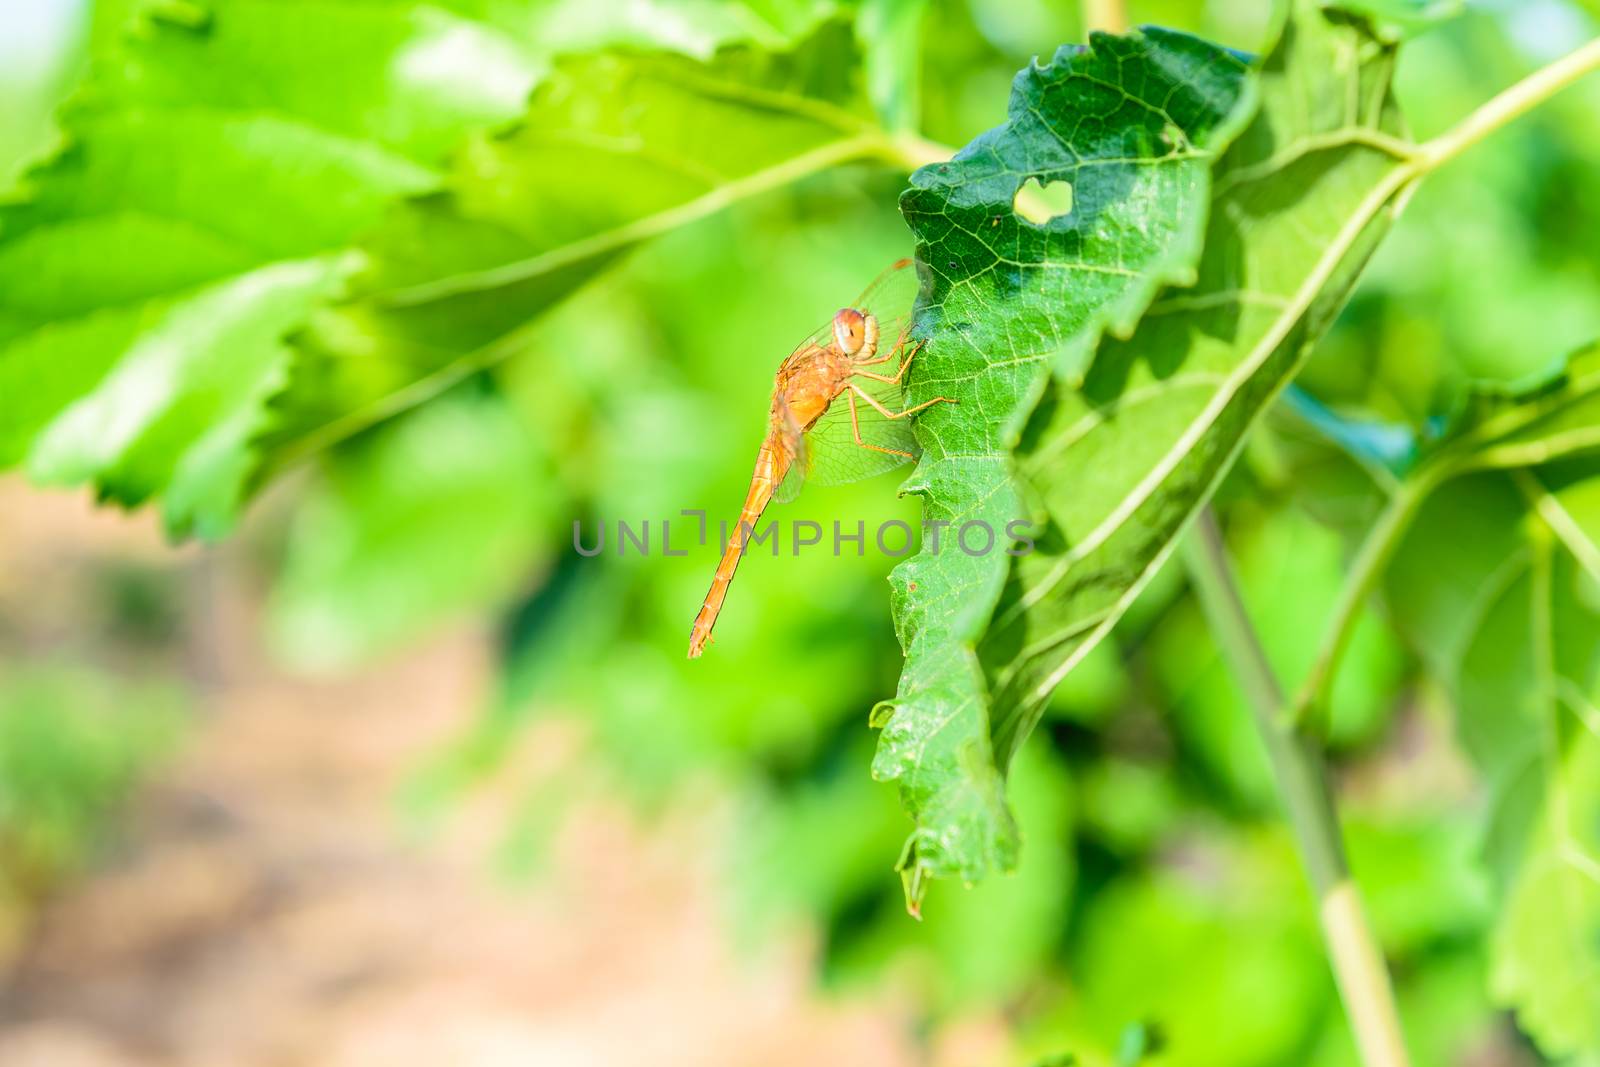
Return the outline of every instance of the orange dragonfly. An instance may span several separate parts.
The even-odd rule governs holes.
[[[767,427],[738,524],[728,542],[707,595],[693,623],[688,656],[693,659],[703,654],[737,567],[756,524],[769,502],[793,499],[803,483],[837,484],[872,476],[913,460],[915,451],[908,417],[938,403],[956,401],[942,396],[903,408],[901,382],[920,344],[908,344],[917,280],[910,258],[890,266],[852,306],[843,308],[784,359],[776,374]],[[891,337],[887,352],[878,350]]]

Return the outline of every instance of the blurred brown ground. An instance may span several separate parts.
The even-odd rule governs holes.
[[[423,841],[408,833],[394,800],[402,779],[474,714],[490,671],[486,633],[461,629],[359,676],[316,682],[289,678],[263,658],[254,631],[259,595],[239,541],[220,551],[165,546],[152,518],[93,509],[83,495],[32,491],[11,479],[0,482],[0,604],[28,625],[4,636],[12,660],[80,642],[96,619],[92,575],[107,565],[154,568],[182,588],[183,616],[173,666],[199,691],[197,718],[182,748],[130,806],[114,846],[41,908],[0,974],[0,1065],[7,1067],[189,1067],[589,1065],[897,1065],[923,1060],[895,999],[828,998],[811,987],[809,949],[800,935],[750,958],[730,948],[709,863],[684,863],[717,833],[714,803],[691,808],[643,834],[622,811],[588,807],[559,832],[548,877],[515,889],[497,880],[486,857],[505,825],[517,785],[571,752],[571,739],[552,729],[521,747],[526,755]],[[995,1051],[981,1033],[945,1040],[940,1061],[970,1063]]]

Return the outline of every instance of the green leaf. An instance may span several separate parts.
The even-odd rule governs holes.
[[[1555,1057],[1600,1052],[1600,822],[1600,711],[1600,479],[1593,465],[1594,354],[1590,349],[1546,387],[1513,398],[1495,397],[1475,402],[1464,429],[1441,448],[1439,461],[1459,470],[1558,459],[1535,467],[1476,471],[1448,482],[1425,502],[1391,562],[1385,580],[1390,612],[1452,694],[1462,744],[1488,781],[1492,799],[1485,853],[1507,899],[1491,944],[1492,990],[1547,1053]]]
[[[1482,392],[1471,399],[1465,421],[1466,429],[1443,447],[1447,455],[1466,467],[1497,467],[1508,468],[1532,466],[1600,450],[1600,343],[1571,354],[1547,380],[1513,393],[1496,391]]]
[[[1333,992],[1317,948],[1314,922],[1299,890],[1292,852],[1282,843],[1262,839],[1222,841],[1195,834],[1182,842],[1191,864],[1164,866],[1113,878],[1087,902],[1072,952],[1073,995],[1059,998],[1055,1017],[1042,1028],[1053,1046],[1100,1053],[1089,1063],[1113,1063],[1131,1026],[1152,1026],[1162,1039],[1161,1054],[1150,1061],[1172,1067],[1261,1066],[1297,1062],[1308,1034],[1329,1007]]]
[[[708,53],[725,40],[751,38],[778,44],[815,23],[826,3],[807,0],[756,5],[700,0],[664,19],[643,4],[617,8],[573,0],[215,0],[210,3],[118,4],[113,25],[133,6],[144,8],[123,40],[103,54],[63,121],[68,147],[26,177],[22,201],[0,207],[0,465],[22,465],[40,483],[93,485],[102,496],[130,506],[162,494],[171,531],[216,536],[229,527],[260,466],[256,439],[269,428],[268,401],[288,386],[290,350],[281,338],[305,326],[313,308],[341,291],[362,260],[352,247],[399,199],[439,189],[445,162],[469,134],[502,126],[519,116],[554,51],[622,42]],[[551,208],[586,216],[586,206],[563,201]]]
[[[1158,568],[1235,455],[1254,421],[1292,376],[1342,303],[1409,178],[1388,86],[1394,53],[1356,19],[1301,2],[1260,72],[1260,112],[1210,172],[1214,152],[1244,115],[1242,70],[1225,56],[1202,62],[1203,46],[1164,34],[1131,39],[1145,47],[1179,48],[1189,65],[1164,56],[1164,71],[1183,71],[1189,93],[1167,84],[1162,93],[1203,106],[1208,122],[1176,139],[1154,113],[1120,112],[1127,129],[1078,120],[1082,113],[1119,118],[1106,104],[1073,110],[1077,132],[1097,130],[1120,154],[1170,157],[1160,165],[1083,167],[1030,165],[1007,172],[998,153],[1052,114],[1048,99],[966,152],[961,163],[928,171],[903,202],[933,284],[921,322],[928,340],[911,399],[954,388],[965,403],[933,410],[918,426],[926,453],[911,487],[924,495],[929,520],[986,521],[997,529],[1034,511],[1046,520],[1033,552],[1018,558],[926,552],[895,572],[896,610],[909,660],[876,770],[901,780],[917,823],[915,857],[927,872],[972,878],[1012,862],[1015,843],[1001,795],[1001,772],[1033,725],[1054,687],[1103,637]],[[1074,211],[1038,233],[1005,212],[1009,192],[1027,175],[1077,180]],[[1102,328],[1113,333],[1077,382]],[[1160,281],[1192,283],[1161,295],[1145,313]],[[1096,49],[1140,47],[1096,37]],[[1057,68],[1021,75],[1022,89]],[[1124,58],[1118,68],[1126,77],[1139,68]]]
[[[271,605],[270,632],[278,649],[297,665],[319,668],[341,666],[392,649],[443,619],[506,596],[526,577],[543,544],[547,510],[541,491],[541,455],[527,428],[498,396],[467,388],[376,430],[333,455],[297,514]]]
[[[504,134],[475,139],[460,155],[444,190],[395,211],[364,246],[370,262],[355,299],[321,314],[300,345],[290,386],[278,401],[278,422],[270,443],[287,455],[298,454],[411,405],[526,344],[524,326],[635,244],[716,211],[744,197],[771,190],[838,163],[884,152],[886,143],[861,100],[849,27],[831,21],[792,53],[774,54],[743,46],[723,50],[709,64],[660,54],[606,54],[563,61],[536,92],[520,125]]]
[[[1577,709],[1552,696],[1552,715],[1562,706],[1582,714],[1582,723],[1564,754],[1551,757],[1550,780],[1536,830],[1493,941],[1492,992],[1502,1002],[1516,1007],[1520,1024],[1552,1058],[1600,1053],[1600,718],[1592,701]]]
[[[464,132],[514,117],[539,71],[535,59],[495,28],[428,5],[401,3],[228,0],[212,9],[163,7],[99,65],[65,119],[69,147],[26,179],[27,200],[0,209],[0,393],[9,398],[0,419],[0,464],[24,463],[35,480],[57,484],[93,483],[102,495],[131,506],[164,491],[172,530],[220,533],[232,520],[250,467],[249,440],[261,428],[265,402],[284,382],[286,352],[279,337],[336,288],[351,262],[339,253],[392,199],[436,185],[438,160]]]
[[[930,396],[930,381],[963,401],[920,421],[918,433],[926,453],[906,489],[924,497],[925,522],[986,524],[997,535],[1026,514],[1007,456],[1052,364],[1065,373],[1080,372],[1102,330],[1129,331],[1163,282],[1192,278],[1209,190],[1210,155],[1236,131],[1249,106],[1245,64],[1218,47],[1169,31],[1149,30],[1125,38],[1097,34],[1087,52],[1064,47],[1047,67],[1028,67],[1016,77],[1008,123],[980,137],[950,161],[917,171],[901,202],[928,285],[919,304],[919,332],[926,338],[913,389]],[[913,908],[925,873],[971,880],[1015,863],[1016,838],[990,736],[982,672],[972,647],[1005,578],[1005,555],[970,556],[949,544],[959,533],[952,527],[942,553],[932,543],[893,573],[895,615],[907,661],[873,767],[877,778],[896,781],[917,824],[904,861]],[[1073,210],[1040,226],[1013,211],[1013,198],[1029,178],[1073,183]]]
[[[1130,338],[1104,344],[1081,390],[1053,386],[1035,413],[1016,459],[1023,477],[1041,498],[1052,525],[1039,550],[1017,561],[980,651],[996,698],[995,728],[1002,757],[1026,736],[1051,688],[1117,620],[1235,457],[1249,428],[1291,378],[1343,301],[1394,209],[1395,198],[1411,176],[1389,144],[1398,123],[1387,89],[1394,53],[1346,16],[1303,5],[1262,70],[1261,113],[1216,167],[1216,187],[1197,286],[1163,294]]]

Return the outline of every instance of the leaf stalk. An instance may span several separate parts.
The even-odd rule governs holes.
[[[1488,136],[1526,113],[1587,74],[1600,68],[1600,38],[1596,38],[1565,56],[1543,67],[1506,89],[1478,108],[1450,130],[1420,145],[1417,151],[1414,164],[1420,176],[1453,159]]]
[[[1183,548],[1190,578],[1223,657],[1243,690],[1275,774],[1298,849],[1318,903],[1321,926],[1335,978],[1365,1067],[1408,1067],[1391,980],[1348,867],[1324,759],[1317,739],[1287,722],[1281,714],[1284,696],[1238,591],[1221,532],[1211,507],[1204,508]]]
[[[886,163],[908,170],[914,170],[926,165],[949,161],[958,150],[953,147],[930,140],[910,131],[884,136],[880,154]]]
[[[1089,31],[1101,31],[1116,34],[1125,34],[1129,27],[1129,21],[1124,0],[1083,0],[1083,16],[1085,29]]]
[[[1329,698],[1337,667],[1364,604],[1380,574],[1429,493],[1451,473],[1446,463],[1423,465],[1397,487],[1358,550],[1325,629],[1314,661],[1294,700],[1284,710],[1287,727],[1320,732],[1326,724]]]

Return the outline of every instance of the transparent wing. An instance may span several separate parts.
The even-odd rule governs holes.
[[[861,398],[847,393],[835,399],[828,411],[804,437],[806,478],[818,485],[839,485],[871,477],[913,461],[917,453],[909,418],[890,420]],[[902,411],[904,406],[899,388],[885,383],[860,382],[864,390],[892,413]]]
[[[834,399],[825,414],[800,436],[796,461],[775,496],[780,503],[794,498],[806,481],[822,485],[842,484],[872,477],[912,461],[917,453],[909,418],[888,418],[906,409],[902,384],[857,377],[851,380],[866,396],[847,391]],[[896,377],[911,347],[909,329],[919,281],[909,259],[890,266],[852,306],[877,319],[879,337],[873,362],[862,369],[884,377]],[[831,322],[812,337],[828,344],[831,340]]]
[[[810,431],[798,436],[795,462],[773,496],[776,503],[793,501],[805,484],[838,485],[866,479],[911,462],[918,453],[908,419],[891,420],[856,397],[854,422],[850,409],[850,395],[840,395]],[[901,410],[898,388],[884,383],[874,383],[881,389],[877,397],[891,413]]]
[[[849,306],[876,317],[880,325],[878,356],[886,355],[895,341],[908,331],[913,307],[920,283],[912,260],[908,258],[896,261],[883,271]],[[822,324],[797,345],[792,352],[798,352],[810,346],[830,346],[834,343],[832,311]],[[886,363],[871,369],[879,370],[892,364]]]
[[[920,283],[913,261],[908,258],[896,262],[882,272],[866,289],[852,306],[878,319],[880,328],[878,356],[887,355],[896,342],[908,335],[912,314]],[[889,366],[898,364],[884,363]]]
[[[775,491],[773,497],[774,503],[783,504],[788,503],[798,496],[806,480],[806,470],[809,459],[809,452],[806,447],[802,431],[794,418],[787,415],[787,406],[778,401],[783,412],[787,438],[795,448],[795,458],[787,474]]]

